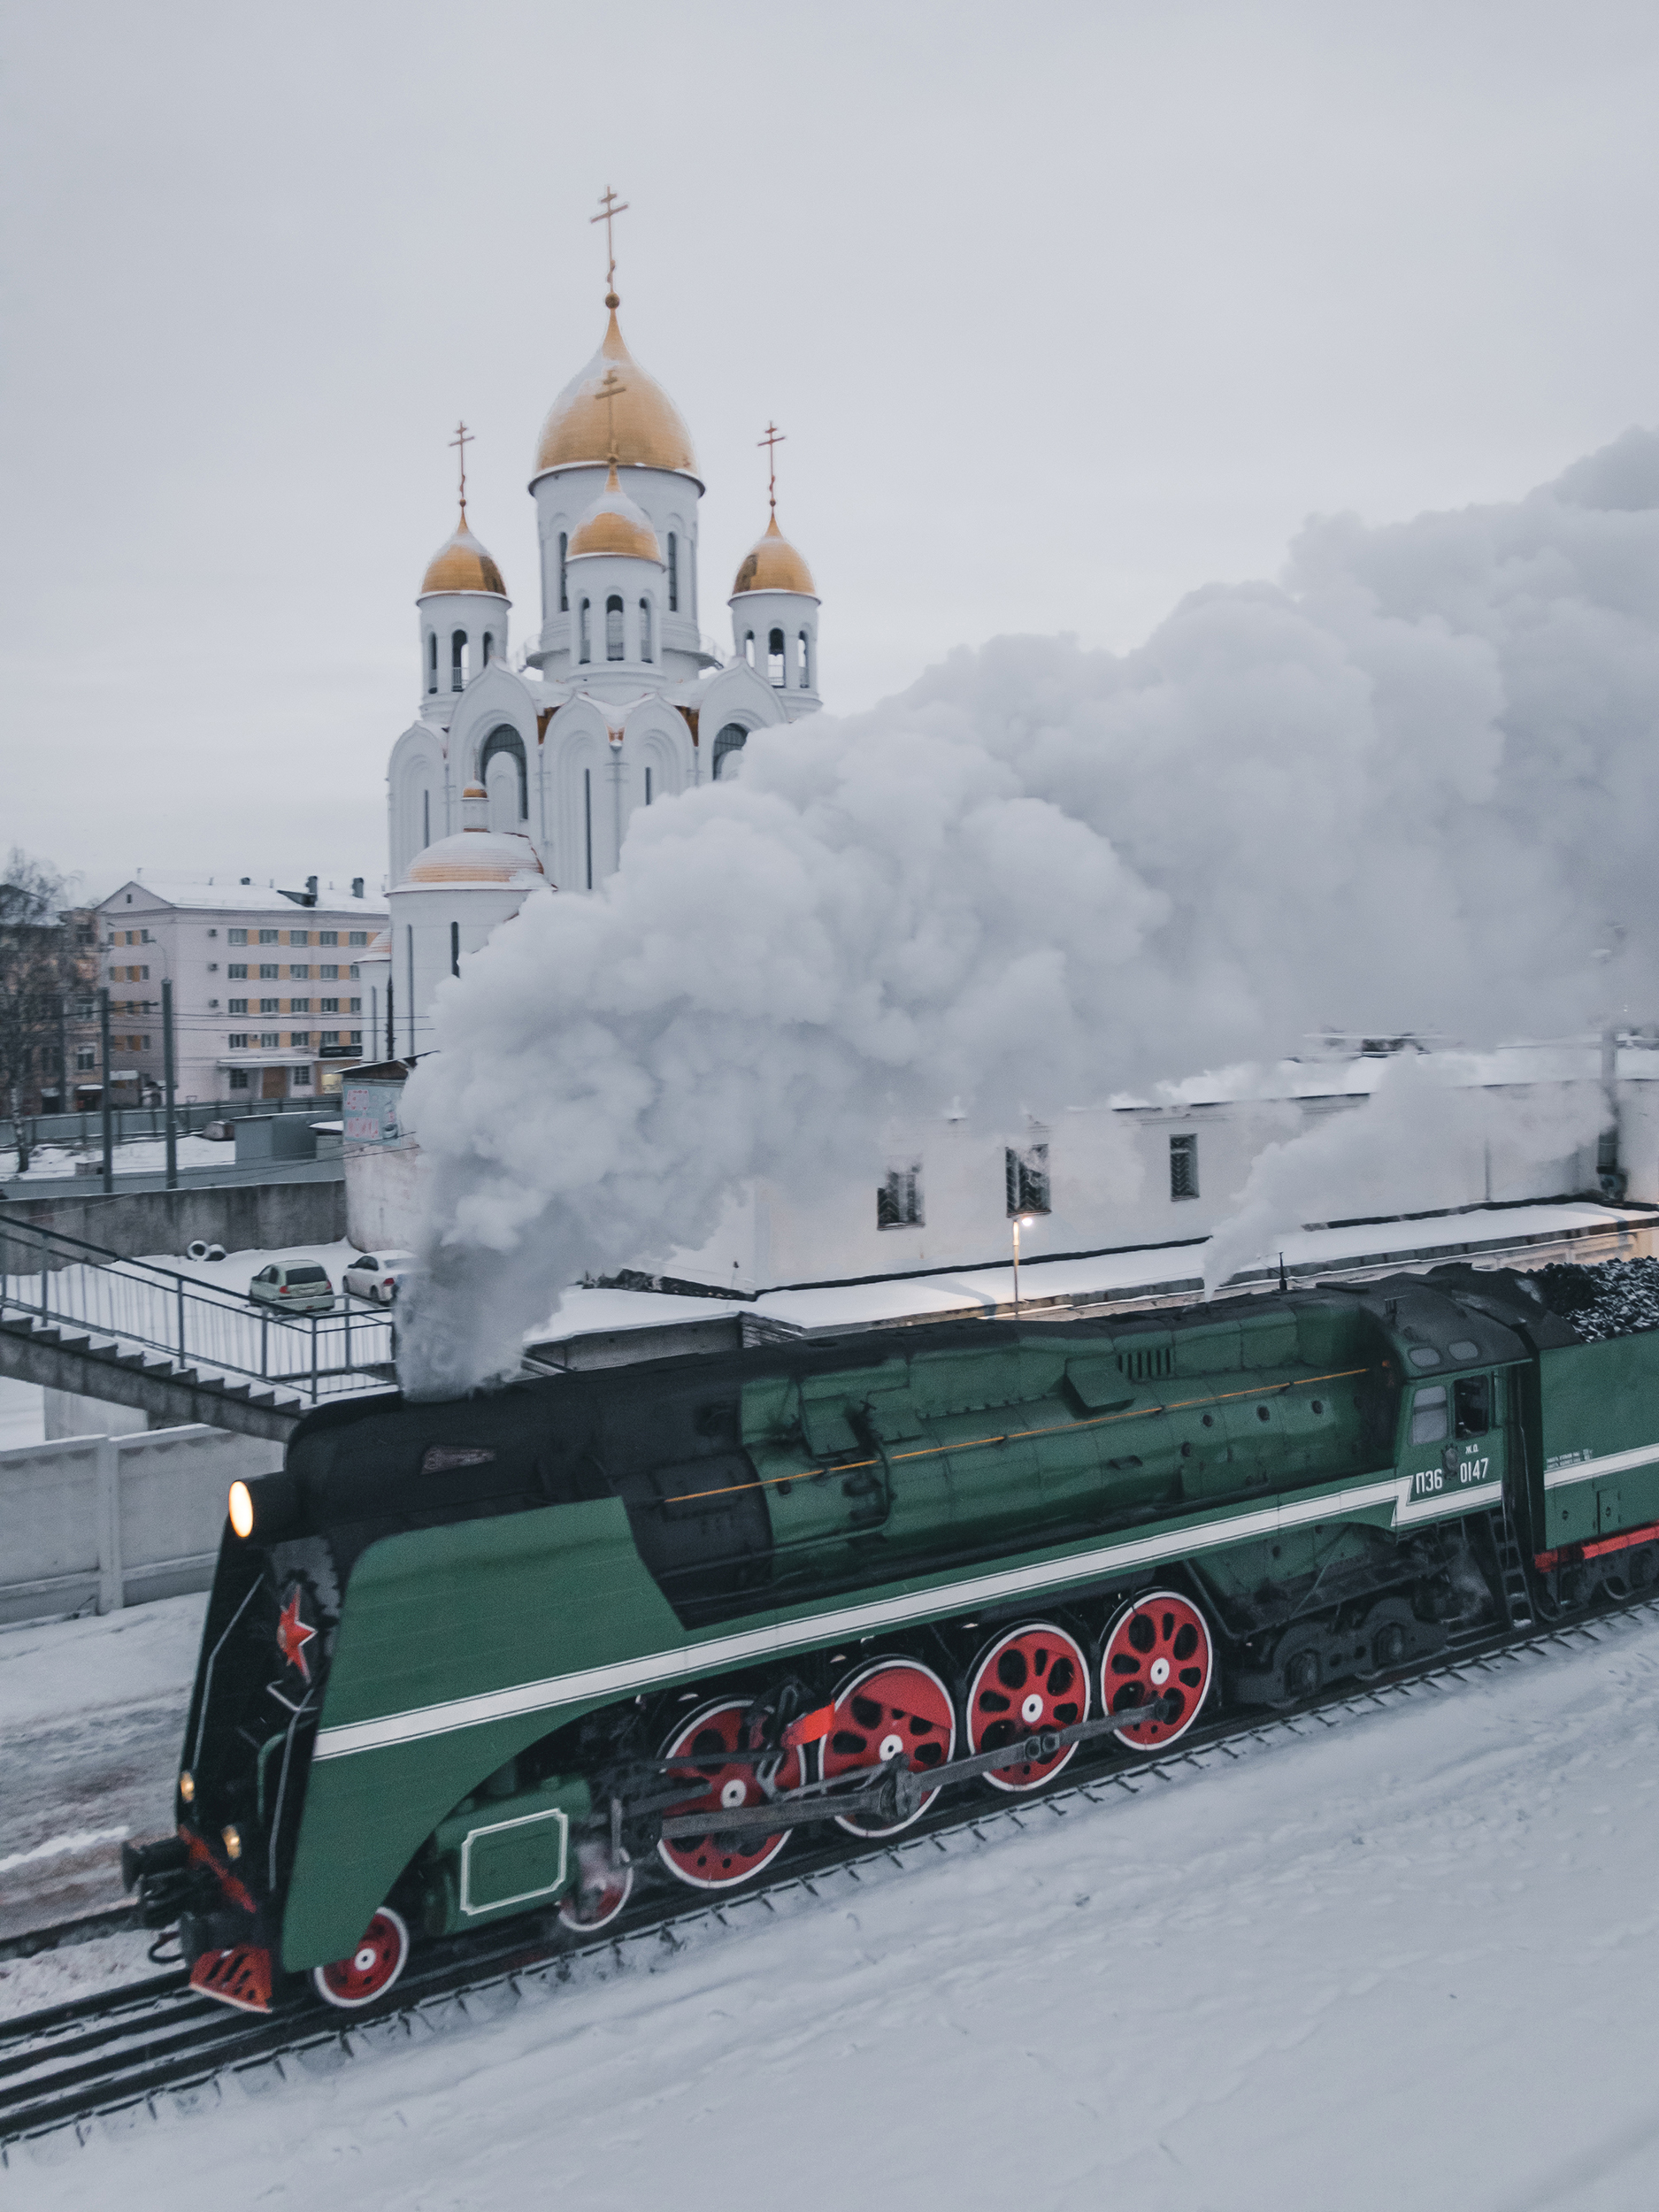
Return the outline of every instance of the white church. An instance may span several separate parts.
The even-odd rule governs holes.
[[[688,429],[667,393],[631,357],[619,329],[612,260],[607,326],[598,350],[557,396],[540,433],[528,488],[536,507],[541,571],[540,619],[533,646],[511,664],[508,590],[499,566],[467,526],[463,472],[458,526],[429,562],[418,595],[420,708],[393,748],[388,772],[390,929],[361,970],[377,1047],[408,1060],[429,1045],[428,1010],[438,985],[544,881],[564,893],[590,893],[615,869],[632,813],[659,798],[733,772],[750,731],[795,720],[819,710],[818,601],[807,563],[778,529],[774,500],[767,527],[741,563],[729,595],[733,650],[725,658],[701,633],[697,511],[704,490]]]

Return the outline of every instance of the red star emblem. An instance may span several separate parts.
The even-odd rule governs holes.
[[[311,1680],[309,1663],[305,1655],[305,1647],[317,1634],[317,1630],[304,1624],[300,1616],[301,1593],[297,1586],[290,1596],[280,1617],[277,1636],[279,1646],[287,1662],[298,1669],[307,1682]]]

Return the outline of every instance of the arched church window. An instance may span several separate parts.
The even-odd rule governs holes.
[[[494,650],[494,641],[493,634],[487,632],[483,634],[481,659],[482,665],[486,667],[490,664]]]
[[[608,661],[622,661],[625,657],[623,626],[623,601],[619,595],[613,594],[607,598],[605,614],[606,654]]]
[[[428,675],[427,688],[429,693],[435,693],[438,688],[438,641],[435,632],[428,633]]]
[[[585,598],[580,604],[579,633],[579,661],[584,664],[591,661],[590,602]]]
[[[649,664],[654,658],[651,603],[649,598],[641,598],[640,603],[641,638],[641,659]]]
[[[743,651],[745,659],[750,667],[754,667],[756,659],[755,646],[755,634],[751,630],[745,634]]]
[[[466,633],[457,628],[452,634],[451,646],[451,689],[455,692],[461,692],[465,687],[465,664],[466,642]]]
[[[678,534],[671,530],[667,535],[667,572],[668,606],[670,611],[679,611],[678,559]]]
[[[768,680],[774,687],[782,687],[786,681],[784,634],[780,628],[773,628],[770,634],[768,643]]]
[[[558,603],[560,611],[569,611],[567,569],[568,534],[561,531],[558,535]]]
[[[799,689],[807,690],[811,689],[809,641],[808,634],[803,629],[799,634],[797,644],[797,683]]]
[[[478,775],[478,780],[488,789],[490,765],[496,757],[505,756],[515,763],[517,773],[517,812],[518,820],[528,820],[526,751],[520,733],[510,725],[502,725],[492,730],[480,749]]]
[[[741,752],[746,744],[748,733],[741,725],[730,724],[721,729],[715,740],[712,759],[712,775],[714,780],[720,780],[727,772],[735,774],[735,765],[728,772],[726,764],[732,756]]]
[[[430,833],[430,790],[422,793],[422,849],[429,847],[432,841]]]

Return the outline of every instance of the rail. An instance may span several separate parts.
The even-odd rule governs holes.
[[[356,1311],[343,1290],[341,1309],[330,1314],[288,1315],[152,1262],[122,1257],[83,1240],[0,1213],[0,1325],[17,1317],[162,1357],[180,1369],[243,1380],[297,1395],[308,1402],[385,1385],[396,1356],[396,1325],[390,1316]]]

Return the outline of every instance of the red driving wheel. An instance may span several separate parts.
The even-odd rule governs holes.
[[[579,1933],[596,1932],[618,1916],[628,1901],[634,1882],[632,1864],[613,1865],[609,1850],[602,1844],[586,1844],[579,1850],[577,1881],[557,1908],[557,1917],[564,1927]]]
[[[1068,1632],[1048,1623],[1035,1623],[1013,1630],[994,1640],[981,1655],[971,1675],[966,1701],[969,1752],[972,1755],[1024,1742],[1042,1730],[1064,1728],[1087,1718],[1089,1701],[1089,1667],[1084,1650]],[[1018,1792],[1038,1788],[1061,1771],[1071,1759],[1078,1747],[1070,1743],[1047,1760],[1020,1760],[986,1773],[985,1780],[1000,1790]]]
[[[1108,1714],[1129,1713],[1136,1707],[1165,1699],[1175,1707],[1171,1717],[1127,1723],[1114,1733],[1131,1750],[1160,1750],[1183,1734],[1195,1721],[1210,1689],[1214,1673],[1213,1645],[1204,1616],[1190,1600],[1169,1590],[1144,1594],[1122,1607],[1109,1627],[1101,1649],[1102,1709]]]
[[[695,1710],[672,1730],[659,1755],[681,1769],[691,1793],[668,1810],[675,1816],[706,1810],[711,1813],[764,1803],[768,1793],[754,1763],[733,1762],[728,1755],[740,1748],[757,1748],[753,1726],[747,1747],[741,1742],[751,1701],[741,1697],[712,1702]],[[788,1842],[789,1829],[762,1837],[720,1832],[715,1817],[704,1835],[660,1839],[657,1848],[666,1867],[693,1887],[718,1890],[734,1886],[770,1864]],[[804,1778],[800,1751],[789,1750],[769,1777],[771,1789],[780,1791],[800,1788]]]
[[[388,1905],[377,1910],[354,1952],[345,1958],[314,1969],[312,1979],[319,1995],[334,2008],[354,2009],[367,2006],[383,1995],[398,1979],[408,1960],[411,1945],[410,1932],[403,1917]]]
[[[927,1667],[913,1660],[891,1657],[866,1662],[845,1679],[833,1700],[833,1725],[820,1746],[821,1774],[826,1781],[864,1767],[876,1767],[906,1749],[910,1770],[919,1773],[948,1763],[955,1750],[956,1723],[954,1703],[947,1686]],[[895,1835],[920,1817],[939,1793],[933,1790],[906,1819],[883,1826],[860,1816],[837,1816],[837,1824],[854,1836],[869,1839]]]

